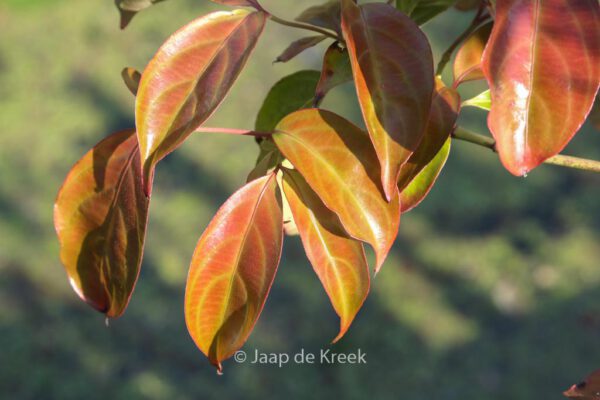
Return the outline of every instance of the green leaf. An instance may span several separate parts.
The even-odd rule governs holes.
[[[347,49],[343,48],[335,41],[327,50],[324,56],[322,69],[320,79],[316,89],[315,100],[315,105],[318,105],[330,90],[337,86],[353,80],[352,69],[349,56]]]
[[[463,107],[468,106],[480,108],[489,111],[491,108],[491,95],[489,89],[472,98],[464,101],[462,104]]]
[[[445,11],[454,4],[457,0],[397,0],[396,5],[398,9],[411,17],[417,24],[422,25],[439,14]]]
[[[258,113],[255,125],[255,130],[261,132],[269,132],[273,131],[277,124],[287,115],[302,108],[306,108],[311,106],[315,96],[315,92],[320,76],[319,71],[309,70],[304,70],[285,77],[280,80],[272,87],[264,101]]]

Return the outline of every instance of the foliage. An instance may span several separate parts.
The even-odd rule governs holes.
[[[509,171],[521,176],[561,151],[585,121],[598,90],[599,74],[600,11],[596,0],[531,2],[515,0],[480,3],[474,22],[450,50],[464,42],[454,66],[456,82],[449,88],[434,76],[432,52],[427,38],[418,26],[448,8],[452,2],[398,1],[399,10],[386,3],[355,4],[352,0],[333,2],[304,13],[299,24],[272,16],[255,1],[226,0],[216,2],[254,9],[211,13],[184,26],[166,41],[142,73],[138,89],[132,71],[124,71],[125,82],[136,95],[136,129],[141,159],[137,163],[137,147],[129,139],[127,163],[116,151],[98,158],[115,138],[100,143],[67,178],[55,207],[55,222],[61,243],[62,260],[78,295],[97,309],[115,318],[124,311],[139,269],[148,206],[156,164],[197,130],[259,136],[262,153],[248,183],[224,204],[200,239],[193,258],[186,291],[186,322],[194,341],[216,367],[244,344],[266,300],[279,261],[284,206],[288,203],[309,258],[341,319],[339,340],[360,308],[369,286],[362,241],[375,250],[374,271],[380,270],[398,233],[400,214],[414,208],[430,191],[450,152],[449,136],[458,134],[454,124],[461,109],[456,87],[462,82],[485,77],[490,87],[490,129],[496,140],[500,158]],[[336,40],[327,52],[312,103],[317,106],[329,90],[352,75],[367,132],[332,112],[317,108],[302,109],[308,102],[294,98],[291,106],[281,107],[288,115],[273,110],[272,131],[260,132],[202,127],[204,122],[221,103],[249,58],[268,20],[319,32]],[[94,170],[83,185],[76,170],[82,166]],[[114,187],[104,188],[99,175],[116,176]],[[287,60],[309,46],[295,44],[282,60]],[[333,257],[329,248],[338,241],[343,254]],[[558,23],[559,15],[570,15],[565,24]],[[486,46],[486,30],[494,20]],[[289,96],[279,95],[279,103],[287,102]],[[556,51],[566,45],[570,52]]]

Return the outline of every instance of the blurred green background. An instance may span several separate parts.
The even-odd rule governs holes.
[[[127,313],[106,329],[103,316],[84,305],[71,290],[59,260],[52,220],[52,206],[57,191],[71,165],[99,140],[114,131],[133,126],[133,98],[120,80],[120,69],[129,65],[141,70],[168,34],[202,13],[221,8],[205,0],[170,0],[139,14],[125,32],[118,30],[118,15],[112,1],[0,0],[0,359],[0,397],[10,399],[263,399],[267,398],[424,399],[561,399],[561,391],[600,365],[600,176],[543,165],[524,179],[509,176],[493,153],[467,143],[455,143],[448,165],[430,195],[420,207],[404,216],[396,247],[374,282],[371,294],[347,335],[331,349],[337,352],[366,351],[368,365],[287,365],[282,368],[225,362],[225,376],[218,376],[187,335],[183,315],[183,296],[187,269],[195,243],[218,206],[244,181],[258,151],[251,138],[196,134],[158,166],[144,263],[137,287]],[[338,322],[303,252],[297,236],[286,241],[281,267],[259,323],[244,349],[248,352],[317,352],[334,338]],[[270,86],[280,78],[299,69],[318,69],[325,43],[287,64],[270,64],[288,42],[306,33],[270,24],[255,53],[227,100],[207,125],[251,129],[257,111]],[[469,21],[470,15],[452,11],[424,26],[437,55]],[[359,122],[360,118],[352,85],[337,88],[323,105]],[[600,134],[586,125],[566,152],[600,160]],[[263,1],[266,9],[291,20],[300,10],[319,1]],[[463,125],[486,133],[484,112],[468,109],[461,118]],[[474,93],[482,86],[473,85],[462,94]]]

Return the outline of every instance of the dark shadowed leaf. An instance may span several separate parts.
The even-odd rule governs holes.
[[[61,246],[60,255],[72,287],[81,298],[97,310],[111,317],[118,317],[124,312],[133,291],[139,273],[143,250],[149,202],[142,190],[141,163],[135,131],[130,130],[113,134],[99,143],[81,159],[77,162],[68,175],[58,195],[54,209],[54,222]]]
[[[351,0],[342,0],[342,25],[351,61],[355,84],[363,116],[381,165],[381,179],[386,197],[389,201],[397,190],[397,181],[400,168],[416,149],[423,136],[429,112],[434,86],[433,61],[430,47],[427,38],[414,22],[401,12],[389,5],[382,3],[370,3],[359,7]]]
[[[283,232],[281,203],[275,173],[252,181],[233,194],[219,210],[204,232],[195,249],[188,276],[185,297],[185,317],[188,330],[195,343],[216,367],[221,371],[221,362],[229,357],[244,344],[251,332],[262,310],[274,278],[281,254]]]
[[[418,24],[421,25],[443,12],[453,5],[457,0],[397,0],[396,2],[397,8],[409,16]]]
[[[521,176],[562,150],[579,129],[592,107],[600,79],[600,6],[597,0],[526,0],[506,0],[497,2],[495,23],[483,59],[483,70],[491,91],[492,105],[488,118],[488,125],[496,141],[498,153],[503,164],[514,175]]]
[[[266,17],[263,12],[250,12],[246,10],[236,10],[231,12],[215,12],[195,20],[178,31],[165,42],[153,58],[143,73],[136,101],[136,123],[143,162],[145,187],[149,190],[155,165],[161,159],[176,148],[213,113],[226,95],[245,64],[264,28]]]
[[[314,25],[334,31],[341,37],[341,15],[340,0],[330,0],[318,6],[313,6],[307,9],[296,18],[296,21]]]
[[[370,280],[368,267],[362,243],[349,237],[345,232],[337,216],[327,208],[298,172],[291,170],[285,170],[283,177],[283,188],[290,205],[293,216],[299,231],[306,254],[327,293],[336,312],[340,318],[340,330],[334,342],[340,339],[345,333],[368,295]]]
[[[320,72],[312,70],[304,70],[285,77],[280,80],[272,87],[264,101],[259,111],[255,125],[255,131],[269,132],[274,130],[276,125],[287,115],[302,108],[306,108],[311,106],[315,96],[315,90],[320,77]]]
[[[381,267],[397,234],[400,218],[400,207],[397,188],[391,202],[385,201],[379,179],[380,166],[367,134],[348,121],[329,111],[314,109],[307,109],[290,114],[279,123],[273,136],[274,141],[284,155],[302,175],[328,208],[336,213],[345,229],[353,238],[367,242],[376,250],[376,271]]]
[[[481,66],[483,53],[486,44],[489,38],[493,25],[493,21],[483,25],[470,35],[460,48],[456,55],[453,66],[454,82],[454,87],[458,87],[461,83],[476,80],[485,79]]]
[[[134,96],[136,95],[139,87],[139,83],[141,78],[141,73],[135,69],[130,67],[127,67],[122,70],[121,75],[124,82],[127,87]]]
[[[157,3],[164,1],[165,0],[115,0],[115,3],[120,12],[121,16],[121,21],[120,25],[121,29],[126,28],[136,14],[141,11]]]
[[[315,46],[327,38],[323,35],[317,35],[315,36],[305,37],[293,42],[276,58],[275,62],[286,62],[290,60],[298,55],[307,49]]]
[[[319,82],[316,89],[315,100],[315,105],[318,105],[330,90],[339,85],[352,81],[353,78],[349,55],[347,50],[343,48],[336,42],[331,45],[327,50],[324,56],[323,65]]]

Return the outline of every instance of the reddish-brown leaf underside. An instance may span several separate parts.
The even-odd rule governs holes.
[[[434,78],[432,54],[427,37],[410,18],[390,5],[382,3],[373,3],[357,6],[353,0],[342,0],[342,27],[349,53],[357,92],[364,120],[381,165],[381,179],[387,199],[391,199],[396,191],[398,175],[401,167],[416,149],[422,138],[429,113],[434,85]]]
[[[82,158],[72,168],[59,192],[54,209],[54,221],[61,248],[60,255],[72,287],[81,298],[97,310],[111,317],[119,317],[126,308],[138,277],[141,263],[146,229],[149,201],[142,191],[141,163],[135,131],[131,130],[113,134],[99,143]]]
[[[176,148],[211,115],[224,98],[245,64],[264,28],[266,16],[263,12],[250,12],[246,10],[237,10],[230,12],[216,12],[197,19],[176,32],[161,47],[143,72],[136,100],[136,123],[143,162],[145,190],[149,193],[155,164],[166,155]]]
[[[284,170],[283,181],[283,189],[289,204],[307,256],[327,293],[336,312],[340,318],[340,330],[333,342],[337,341],[345,334],[368,294],[370,282],[368,266],[364,251],[363,244],[347,235],[335,213],[327,208],[298,172],[293,170]]]
[[[323,35],[316,35],[302,38],[293,42],[276,58],[275,62],[286,62],[292,59],[307,49],[315,46],[327,38]]]
[[[340,16],[341,9],[339,0],[329,0],[323,4],[310,7],[301,13],[296,19],[296,21],[302,22],[314,25],[335,31],[340,36],[342,36],[341,27],[341,14]]]
[[[600,8],[598,0],[498,0],[496,6],[496,19],[483,59],[483,70],[491,90],[492,106],[488,118],[488,125],[497,143],[497,149],[503,164],[513,175],[522,176],[548,158],[560,152],[580,128],[592,106],[600,78]]]
[[[376,250],[376,271],[381,267],[396,237],[400,221],[400,207],[397,187],[391,202],[387,202],[383,195],[379,177],[380,169],[376,155],[370,143],[368,135],[350,122],[332,112],[316,109],[305,109],[290,114],[279,123],[273,135],[275,143],[284,155],[302,175],[328,208],[337,214],[346,231],[354,238],[368,243]]]
[[[485,79],[481,66],[484,49],[491,33],[493,22],[488,22],[480,27],[468,37],[457,52],[453,65],[454,87],[458,87],[461,83],[469,81]]]
[[[262,310],[276,272],[281,253],[283,234],[283,222],[280,196],[277,185],[276,177],[273,173],[248,183],[231,196],[219,210],[202,235],[194,252],[187,281],[185,297],[185,317],[189,333],[198,347],[220,371],[222,361],[230,356],[242,346],[250,334]]]
[[[582,381],[578,383],[571,386],[568,390],[563,393],[565,397],[572,399],[581,400],[594,400],[598,399],[600,391],[600,370],[596,370],[591,373]]]
[[[398,181],[398,186],[401,192],[430,162],[438,153],[451,134],[454,128],[460,107],[460,97],[456,90],[445,86],[440,78],[436,78],[436,91],[434,95],[424,136],[417,149],[405,164],[401,168]],[[403,203],[402,210],[406,209]]]

